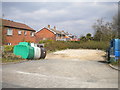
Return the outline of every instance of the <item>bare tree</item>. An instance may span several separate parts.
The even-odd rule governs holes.
[[[111,22],[105,22],[103,19],[103,18],[97,20],[95,24],[92,26],[95,31],[94,40],[101,41],[108,41],[114,38],[118,38],[118,23],[116,17],[117,16],[113,17],[113,21]]]

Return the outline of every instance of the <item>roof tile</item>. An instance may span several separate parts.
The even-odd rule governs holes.
[[[2,19],[2,25],[5,26],[18,28],[23,29],[35,31],[35,30],[28,26],[28,25],[16,22],[4,19]]]

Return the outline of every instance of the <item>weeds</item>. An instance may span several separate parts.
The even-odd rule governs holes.
[[[68,42],[62,41],[57,41],[48,40],[44,41],[39,42],[41,43],[41,42],[45,44],[45,48],[49,51],[53,51],[67,49],[81,49],[79,48],[86,49],[93,49],[106,50],[108,48],[109,44],[109,42],[101,41],[102,42],[94,41],[85,41],[87,42],[83,41],[66,41]]]
[[[13,47],[15,46],[9,45],[4,45],[4,52],[13,52]]]
[[[17,56],[12,53],[8,52],[3,52],[2,55],[2,63],[11,62],[16,62],[26,60],[20,57],[22,56]]]

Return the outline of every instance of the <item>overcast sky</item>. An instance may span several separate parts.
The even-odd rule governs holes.
[[[75,34],[79,36],[81,35],[85,35],[86,33],[90,33],[94,34],[94,30],[93,30],[92,26],[96,21],[98,19],[103,18],[107,21],[112,21],[112,17],[116,14],[118,13],[118,4],[114,2],[76,2],[3,2],[2,5],[2,13],[4,14],[4,18],[7,19],[19,22],[24,23],[28,25],[37,31],[48,25],[48,24],[52,26],[51,27],[52,29],[55,25],[58,31],[59,30],[63,30],[70,33]]]

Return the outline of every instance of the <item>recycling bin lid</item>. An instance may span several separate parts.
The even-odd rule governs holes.
[[[26,42],[20,42],[19,45],[26,45],[30,46],[30,43]]]

